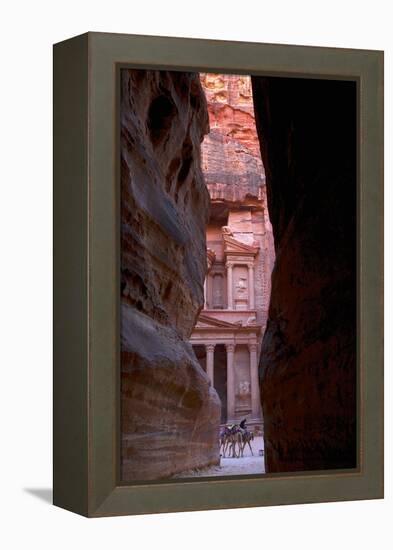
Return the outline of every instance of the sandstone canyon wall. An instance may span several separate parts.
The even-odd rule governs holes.
[[[354,83],[339,81],[253,77],[254,102],[262,155],[266,173],[269,212],[273,227],[276,252],[276,264],[273,272],[271,300],[268,323],[263,343],[260,365],[262,401],[265,423],[266,472],[277,472],[356,467],[356,160],[356,89]]]
[[[160,71],[123,70],[121,78],[121,286],[122,335],[121,348],[122,377],[121,381],[122,479],[126,481],[164,478],[183,470],[202,467],[219,462],[218,435],[220,416],[220,400],[198,362],[188,341],[203,303],[203,284],[206,268],[205,228],[208,216],[209,198],[200,167],[200,145],[208,129],[208,117],[205,99],[198,74]]]

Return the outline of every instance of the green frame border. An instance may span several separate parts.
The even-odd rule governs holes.
[[[97,33],[88,33],[54,45],[54,442],[54,504],[91,517],[315,502],[383,498],[383,52],[373,51]],[[125,66],[299,77],[355,79],[358,83],[359,111],[359,336],[359,385],[360,466],[358,470],[319,472],[290,475],[267,475],[262,477],[206,479],[127,485],[118,483],[119,409],[119,206],[117,92],[118,69]]]

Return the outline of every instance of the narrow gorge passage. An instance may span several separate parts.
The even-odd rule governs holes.
[[[210,129],[202,144],[202,170],[210,197],[210,214],[206,231],[207,249],[207,273],[204,286],[204,305],[192,334],[191,341],[201,365],[207,373],[221,400],[221,431],[225,426],[238,425],[245,419],[247,428],[256,438],[252,441],[254,457],[247,448],[242,458],[234,459],[222,456],[219,466],[195,472],[196,476],[211,475],[264,474],[263,416],[260,393],[258,367],[263,336],[266,326],[270,296],[270,280],[275,257],[272,228],[269,218],[267,206],[265,176],[255,122],[251,80],[250,76],[219,74],[201,74],[201,83],[207,99]]]
[[[121,335],[121,469],[123,482],[171,478],[306,471],[356,467],[356,83],[343,81],[122,69],[121,81]],[[244,420],[247,433],[253,433],[253,456],[223,458],[218,439],[224,427],[239,425]]]

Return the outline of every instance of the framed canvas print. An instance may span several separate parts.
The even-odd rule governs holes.
[[[87,33],[54,46],[54,504],[90,517],[115,515],[378,498],[383,497],[383,52],[96,33]]]

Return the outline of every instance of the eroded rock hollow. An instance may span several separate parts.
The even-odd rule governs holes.
[[[276,262],[272,277],[271,300],[267,327],[263,342],[260,365],[261,395],[265,426],[266,472],[277,472],[356,467],[356,105],[356,88],[353,82],[319,80],[253,77],[253,91],[257,126],[266,176],[269,211],[275,240]]]
[[[122,380],[122,479],[126,481],[164,478],[188,469],[205,467],[219,462],[218,435],[220,416],[220,401],[206,374],[200,366],[188,341],[204,300],[203,285],[206,269],[206,246],[205,229],[209,212],[209,197],[200,168],[200,145],[209,128],[206,101],[197,74],[159,71],[123,70],[121,74],[121,280],[122,340],[121,344]]]

